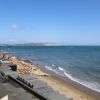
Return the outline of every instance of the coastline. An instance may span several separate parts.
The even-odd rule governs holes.
[[[39,79],[44,79],[42,80],[48,83],[48,84],[55,88],[55,85],[58,85],[58,87],[56,87],[56,91],[57,90],[63,94],[70,97],[70,96],[73,97],[74,100],[100,100],[100,93],[84,86],[84,85],[78,83],[74,81],[73,81],[67,77],[63,77],[50,71],[46,70],[43,68],[42,69],[42,70],[50,74],[50,76],[47,80],[47,77],[43,78],[45,79],[41,78]]]
[[[14,63],[15,64],[17,64],[18,68],[23,68],[24,70],[26,66],[32,67],[33,69],[31,72],[31,74],[35,74],[38,78],[46,83],[50,86],[55,90],[64,95],[68,98],[73,98],[73,100],[99,100],[100,96],[100,93],[96,92],[97,91],[92,91],[92,90],[85,87],[80,84],[79,84],[75,82],[74,82],[68,78],[64,79],[66,78],[57,75],[49,71],[42,69],[44,68],[39,67],[34,64],[22,61],[22,60],[17,59],[17,57],[9,55],[10,54],[6,54],[1,57],[4,58],[8,59]]]

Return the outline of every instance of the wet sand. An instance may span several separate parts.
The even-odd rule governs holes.
[[[45,77],[38,77],[49,85],[54,89],[58,91],[62,94],[63,94],[67,97],[69,98],[72,97],[73,99],[74,100],[100,100],[100,93],[98,93],[87,88],[83,86],[73,82],[69,79],[68,80],[64,79],[62,79],[57,76],[51,75],[53,76]]]

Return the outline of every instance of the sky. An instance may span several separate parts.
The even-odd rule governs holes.
[[[59,43],[69,45],[100,45],[100,0],[0,0],[0,43],[18,43],[37,42],[42,42]]]

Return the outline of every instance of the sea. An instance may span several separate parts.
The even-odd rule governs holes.
[[[27,59],[31,61],[35,64],[38,64],[41,68],[45,68],[47,70],[52,71],[52,72],[62,76],[63,77],[71,79],[71,80],[83,85],[95,91],[100,92],[100,46],[0,46],[0,53],[8,53],[17,56],[21,59]]]

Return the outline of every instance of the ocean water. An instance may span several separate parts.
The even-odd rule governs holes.
[[[100,47],[98,46],[47,46],[49,47],[43,46],[38,47],[26,46],[1,46],[0,48],[0,52],[9,53],[18,56],[19,58],[28,59],[32,61],[33,63],[38,64],[42,67],[46,68],[46,69],[51,71],[62,76],[67,77],[74,81],[79,83],[87,87],[96,91],[100,92]]]

